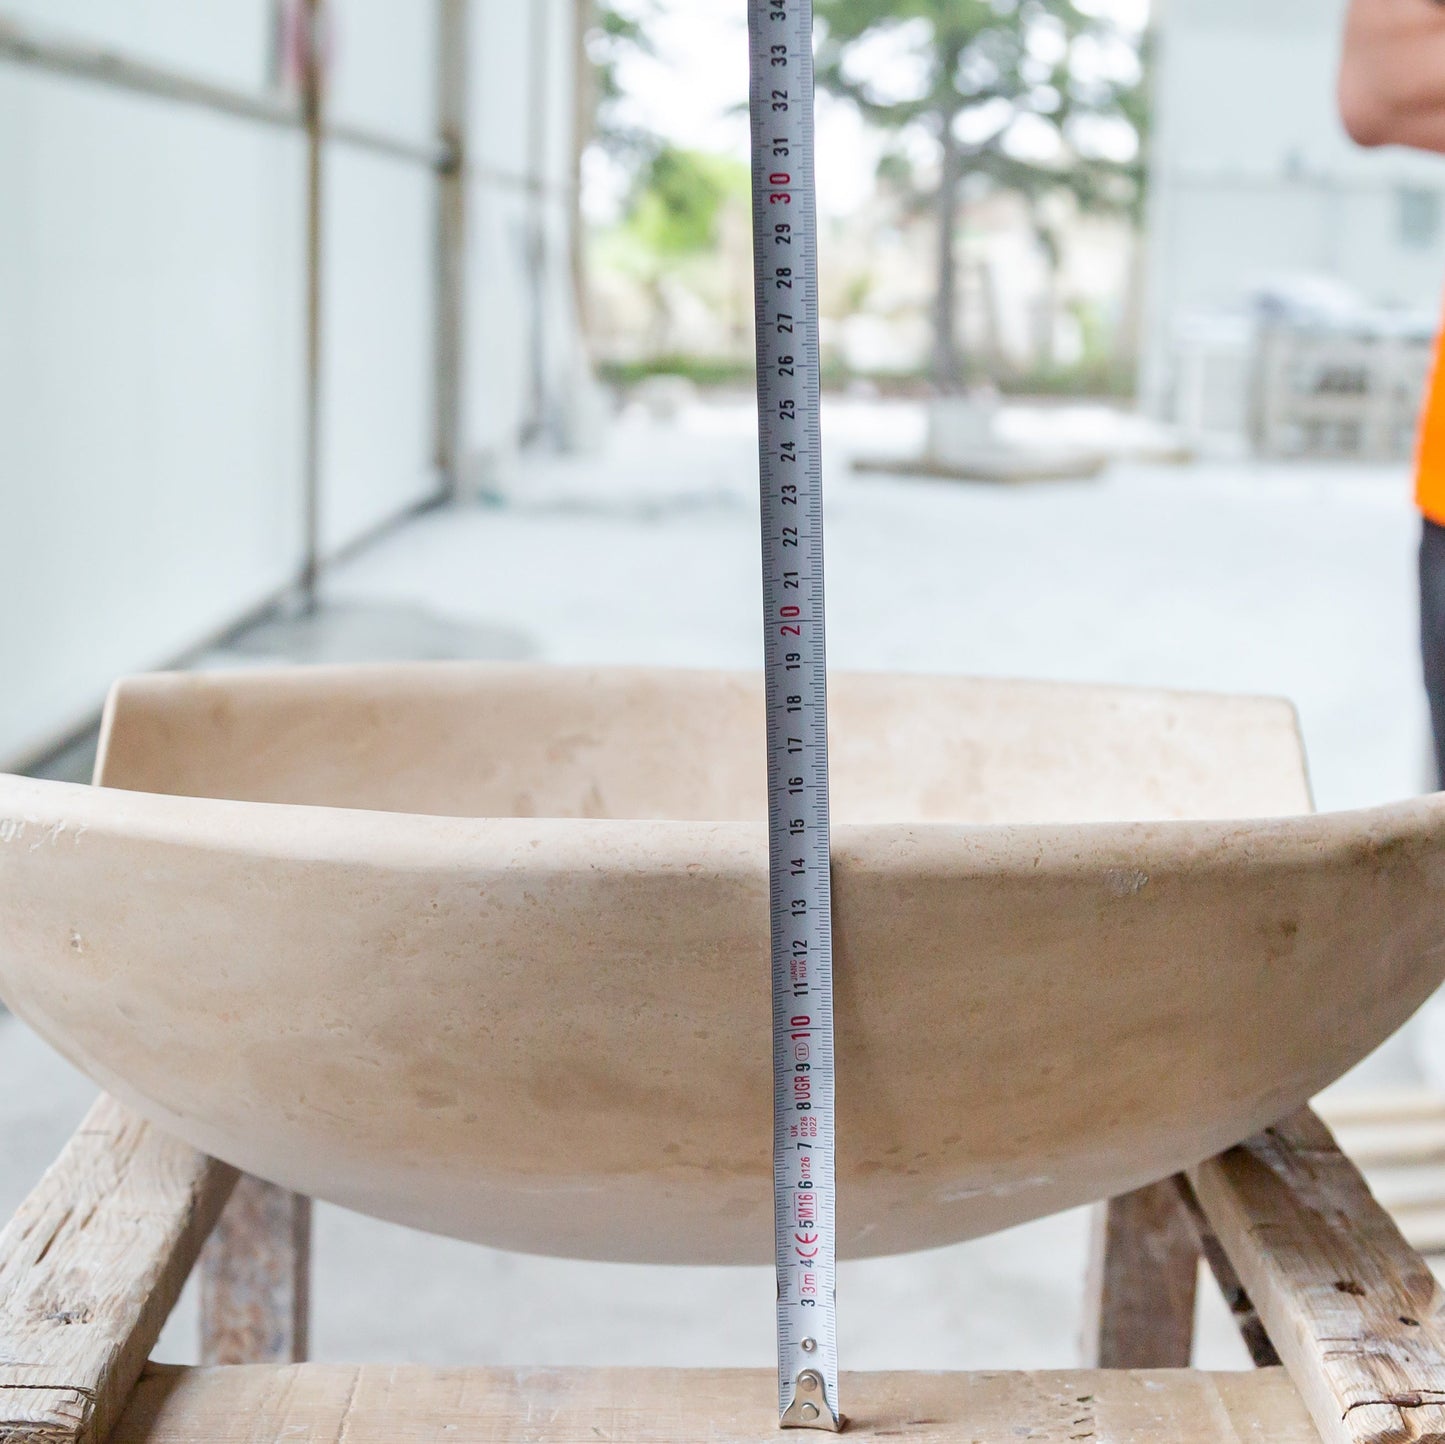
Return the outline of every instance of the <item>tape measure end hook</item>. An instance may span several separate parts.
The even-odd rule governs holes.
[[[847,1421],[839,1417],[828,1399],[822,1375],[815,1370],[808,1369],[801,1372],[795,1381],[793,1398],[781,1415],[779,1428],[801,1428],[840,1433]]]

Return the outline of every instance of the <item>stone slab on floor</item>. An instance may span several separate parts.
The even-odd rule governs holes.
[[[1031,450],[1025,447],[1000,446],[980,447],[972,455],[943,458],[926,454],[910,459],[862,456],[853,459],[853,470],[861,474],[880,473],[897,477],[921,477],[935,480],[1016,486],[1055,481],[1075,481],[1091,479],[1102,473],[1110,460],[1105,454],[1059,450]]]

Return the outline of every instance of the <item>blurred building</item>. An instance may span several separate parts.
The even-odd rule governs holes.
[[[1410,330],[1433,324],[1445,286],[1445,160],[1400,150],[1368,152],[1353,147],[1336,116],[1335,81],[1345,0],[1156,0],[1157,56],[1149,245],[1149,298],[1141,382],[1144,399],[1155,412],[1227,411],[1249,372],[1249,335],[1262,297],[1301,297],[1333,325],[1355,333]],[[1201,425],[1231,417],[1199,415]]]
[[[0,0],[0,563],[9,596],[0,629],[0,765],[20,763],[90,717],[114,674],[164,664],[289,591],[306,571],[427,501],[473,483],[523,438],[563,427],[578,368],[571,273],[576,135],[574,0],[325,0],[318,30],[326,132],[307,163],[307,0]],[[314,375],[307,323],[318,302]]]

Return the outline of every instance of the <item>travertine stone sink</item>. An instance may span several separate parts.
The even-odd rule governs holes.
[[[769,985],[760,679],[740,675],[430,665],[134,678],[114,691],[97,788],[0,778],[0,991],[17,1012],[119,1098],[216,1156],[298,1190],[405,1223],[511,1248],[626,1261],[761,1262],[771,1257]],[[1208,1156],[1303,1103],[1401,1024],[1445,974],[1445,806],[1438,797],[1354,814],[1313,817],[1293,712],[1282,702],[936,678],[839,675],[833,686],[841,1245],[854,1256],[944,1244],[1132,1187]]]

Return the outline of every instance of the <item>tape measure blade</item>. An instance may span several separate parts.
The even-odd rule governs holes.
[[[814,179],[812,0],[749,0],[750,90],[768,765],[775,1125],[774,1172],[778,1286],[779,1415],[782,1425],[830,1429],[839,1428],[835,1285],[834,1091],[829,814],[816,208]]]

